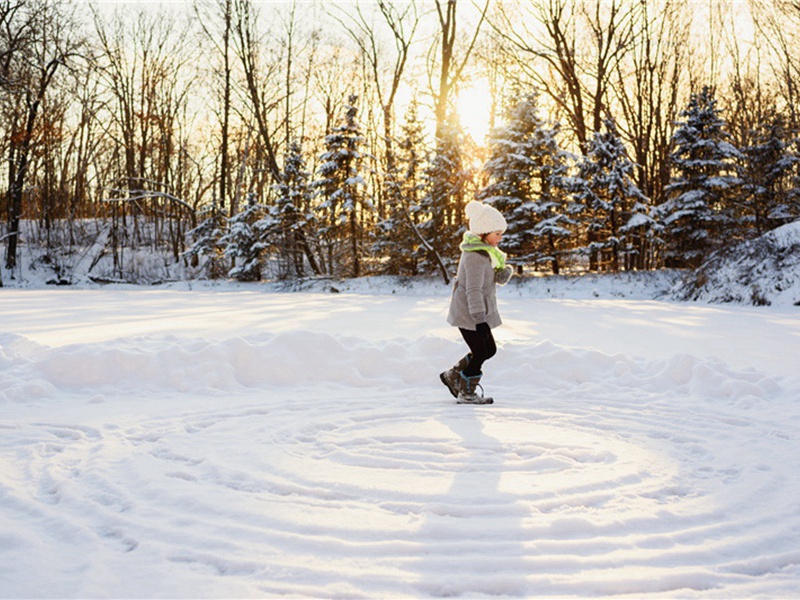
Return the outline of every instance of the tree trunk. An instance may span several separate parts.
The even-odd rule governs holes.
[[[16,267],[21,214],[22,210],[22,199],[27,171],[31,144],[35,125],[41,104],[48,86],[58,66],[60,59],[53,59],[45,67],[41,74],[34,99],[27,97],[28,109],[26,123],[21,143],[18,150],[16,172],[9,191],[9,204],[8,235],[6,259],[6,268],[12,269]]]
[[[552,270],[554,275],[560,275],[560,268],[557,251],[555,240],[555,236],[550,232],[548,235],[548,242],[550,253],[552,257]]]
[[[223,43],[224,82],[223,109],[220,156],[220,181],[219,186],[220,206],[223,211],[228,193],[227,185],[229,176],[229,156],[228,152],[229,136],[229,127],[231,107],[231,70],[229,53],[232,15],[231,8],[231,0],[225,0],[224,16],[225,22],[225,29]]]

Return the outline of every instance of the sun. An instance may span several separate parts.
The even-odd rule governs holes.
[[[484,77],[472,80],[468,86],[460,90],[457,98],[456,105],[461,124],[467,134],[469,134],[476,143],[483,146],[490,131],[493,103],[491,89],[488,79]]]

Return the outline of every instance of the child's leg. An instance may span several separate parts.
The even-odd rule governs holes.
[[[480,375],[483,363],[496,354],[496,344],[490,329],[485,335],[475,331],[459,328],[463,338],[469,347],[472,355],[471,359],[463,372],[466,376],[470,377]]]

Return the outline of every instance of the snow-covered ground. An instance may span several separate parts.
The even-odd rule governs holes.
[[[444,324],[449,289],[439,282],[412,285],[377,279],[344,284],[318,282],[292,294],[267,285],[175,285],[170,288],[2,289],[0,297],[0,598],[251,597],[363,598],[608,596],[688,598],[795,597],[800,594],[800,380],[797,369],[800,323],[798,308],[687,304],[654,299],[669,283],[584,278],[508,286],[500,291],[499,353],[486,367],[485,386],[497,403],[488,407],[456,405],[437,377],[466,350],[456,331]]]

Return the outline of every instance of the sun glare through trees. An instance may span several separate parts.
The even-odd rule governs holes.
[[[486,143],[493,119],[494,102],[489,82],[486,78],[478,78],[472,82],[458,93],[457,104],[457,110],[460,122],[463,127],[476,143],[482,145]]]

